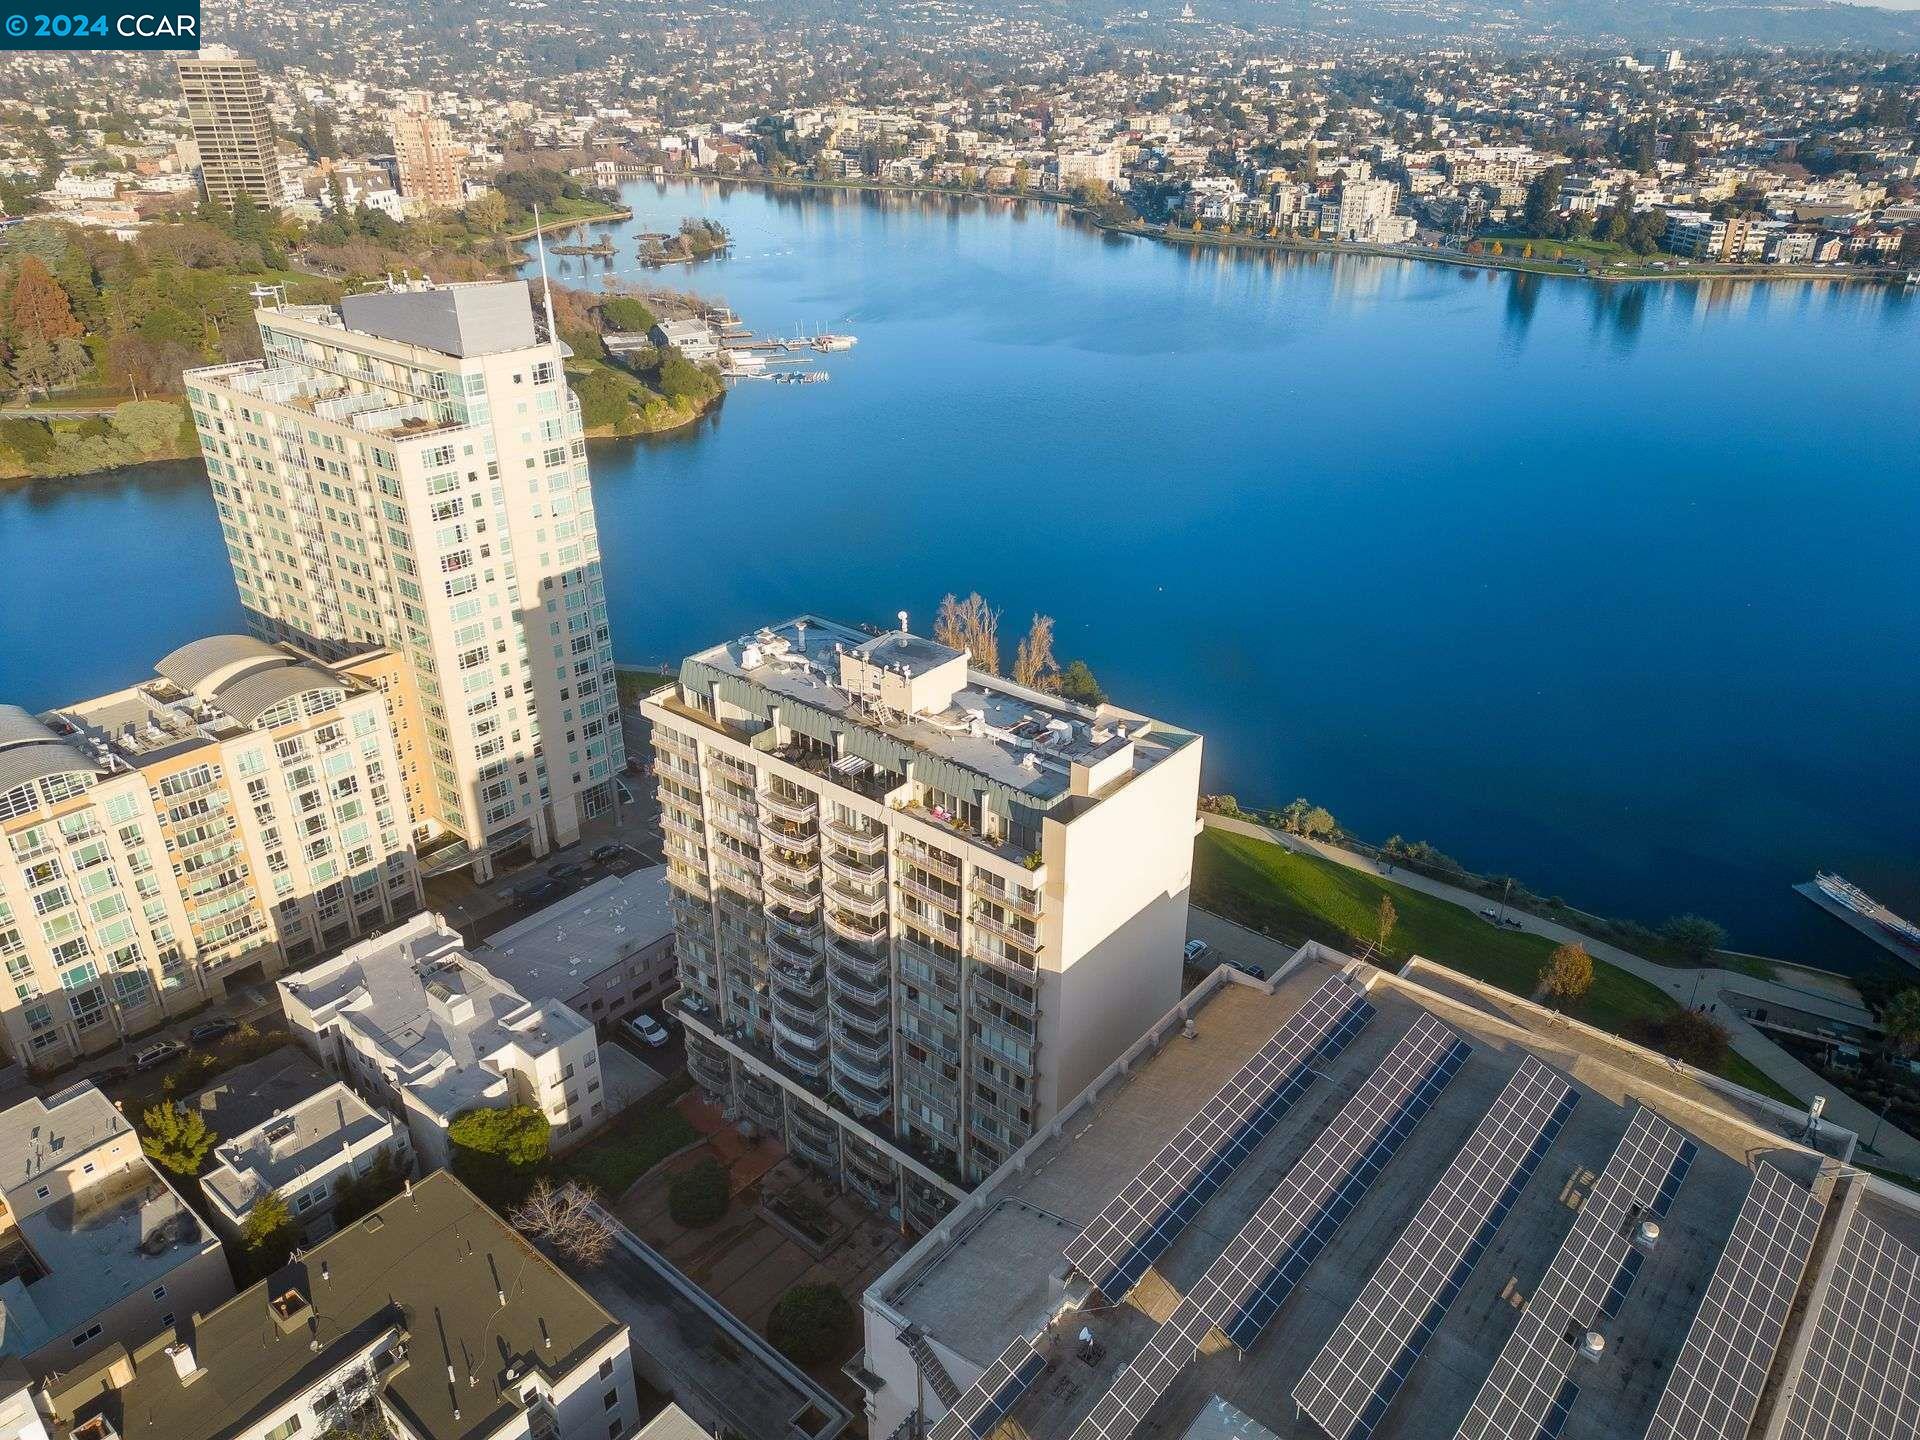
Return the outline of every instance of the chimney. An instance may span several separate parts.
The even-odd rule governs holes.
[[[183,1385],[188,1385],[205,1373],[203,1369],[197,1366],[194,1348],[189,1341],[179,1341],[166,1347],[166,1353],[172,1362],[176,1375]]]

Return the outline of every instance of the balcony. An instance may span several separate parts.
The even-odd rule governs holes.
[[[1031,1020],[1038,1015],[1038,995],[1024,995],[996,982],[987,980],[981,972],[976,971],[973,978],[972,995],[976,1003],[988,1003]]]
[[[799,829],[780,820],[763,815],[758,825],[763,842],[809,856],[815,856],[819,848],[820,838],[816,831]]]
[[[957,992],[960,984],[960,961],[936,948],[924,944],[906,934],[897,941],[898,952],[903,960],[912,959],[924,967],[927,971]]]
[[[845,1046],[837,1038],[833,1050],[833,1062],[836,1069],[877,1094],[890,1093],[893,1076],[892,1056],[890,1051],[883,1051],[877,1055],[864,1053],[859,1047]]]
[[[786,1043],[783,1036],[776,1033],[772,1049],[774,1059],[783,1067],[791,1071],[811,1088],[825,1085],[829,1068],[825,1053],[812,1054]]]
[[[776,998],[786,1000],[797,1010],[813,1014],[819,1013],[825,990],[825,977],[816,959],[811,965],[780,961],[771,966],[769,973]]]
[[[896,851],[904,859],[956,884],[961,881],[961,866],[957,862],[910,838],[903,838]]]
[[[859,942],[871,942],[885,939],[889,924],[884,914],[873,917],[855,915],[835,906],[829,905],[826,915],[826,922],[829,930],[847,939]]]
[[[757,775],[754,766],[716,749],[710,749],[706,756],[707,767],[715,774],[751,790],[757,789]]]
[[[853,882],[875,885],[883,884],[886,876],[886,863],[883,855],[864,856],[835,847],[829,847],[824,854],[824,862],[830,871]]]
[[[703,848],[706,843],[706,834],[705,827],[702,823],[681,818],[677,812],[663,808],[660,818],[661,828],[668,833],[679,836]]]
[[[872,1040],[856,1031],[847,1029],[841,1024],[833,1030],[832,1041],[835,1054],[856,1057],[872,1069],[871,1073],[878,1075],[883,1068],[890,1076],[893,1050],[890,1035],[877,1041]],[[836,1022],[842,1022],[842,1012],[836,1008],[831,1011]]]
[[[832,1069],[831,1090],[837,1100],[856,1116],[870,1120],[888,1112],[892,1108],[891,1079],[876,1087],[865,1086],[838,1064]],[[853,1147],[848,1146],[849,1154]]]
[[[788,1130],[787,1147],[792,1154],[827,1171],[836,1171],[841,1167],[837,1144],[830,1141],[824,1142],[795,1123],[790,1123]]]
[[[810,797],[802,799],[782,795],[771,789],[763,789],[758,792],[758,799],[763,811],[795,825],[810,825],[817,819],[819,808],[818,800]]]
[[[773,905],[765,913],[770,940],[782,936],[806,946],[805,953],[811,956],[819,944],[820,932],[817,908],[812,914],[804,911],[792,912]]]
[[[862,917],[884,917],[888,909],[888,900],[884,892],[876,894],[866,893],[842,880],[836,879],[828,884],[826,889],[835,906]]]
[[[821,905],[821,895],[810,880],[795,880],[782,870],[770,864],[766,868],[764,887],[770,901],[777,901],[798,911],[816,911]]]
[[[690,739],[664,729],[657,724],[653,727],[651,738],[654,749],[699,764],[698,746]]]
[[[977,869],[972,876],[972,890],[981,899],[1004,907],[1011,912],[1033,919],[1038,919],[1042,908],[1042,897],[1038,892],[1024,891],[1003,886],[997,879]]]
[[[899,1083],[904,1094],[917,1100],[930,1111],[949,1123],[942,1136],[958,1131],[959,1105],[957,1093],[952,1085],[939,1082],[930,1082],[912,1068],[903,1066]]]
[[[897,884],[904,893],[913,895],[956,918],[963,914],[963,900],[958,894],[946,892],[936,886],[914,877],[910,872],[903,872],[896,877]]]
[[[982,1045],[977,1037],[971,1047],[973,1058],[971,1074],[994,1085],[1006,1085],[1006,1074],[997,1074],[984,1069],[983,1062],[992,1061],[1000,1070],[1031,1079],[1037,1076],[1037,1063],[1030,1053],[1025,1059]]]
[[[1035,932],[1020,929],[1010,921],[997,918],[984,909],[976,908],[970,918],[976,930],[1000,939],[1030,953],[1038,953],[1043,947],[1043,943]]]
[[[891,980],[891,964],[884,952],[876,954],[864,948],[836,938],[829,942],[829,956],[835,969],[881,988],[887,987]]]
[[[852,851],[872,855],[884,850],[887,840],[887,831],[878,825],[868,827],[852,825],[841,819],[836,818],[827,822],[823,829],[828,838]]]
[[[710,804],[708,824],[714,829],[730,835],[757,850],[761,839],[757,817],[750,817],[728,805],[715,802]]]
[[[757,879],[757,866],[753,875],[742,874],[733,870],[716,868],[713,878],[716,883],[758,906],[763,902],[763,895]]]
[[[877,1023],[885,1023],[890,1002],[891,988],[887,979],[874,980],[854,975],[839,967],[833,967],[828,975],[829,983],[835,994],[843,996],[852,1005],[865,1007],[875,1018]]]
[[[910,987],[903,986],[898,999],[898,1006],[902,1014],[918,1017],[927,1025],[937,1027],[942,1032],[952,1031],[957,1038],[960,1023],[957,1013],[939,1009],[924,992],[918,992]]]

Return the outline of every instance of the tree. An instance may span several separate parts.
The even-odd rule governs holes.
[[[1554,1002],[1556,1009],[1564,1008],[1564,1003],[1582,998],[1591,988],[1594,974],[1592,959],[1584,947],[1576,942],[1570,942],[1555,948],[1540,973],[1538,985],[1541,993]]]
[[[24,339],[13,359],[10,371],[16,387],[29,394],[49,392],[57,376],[57,359],[52,344],[36,336]]]
[[[488,191],[477,196],[466,205],[464,213],[468,225],[480,234],[491,235],[499,233],[505,226],[509,217],[507,201],[495,191]]]
[[[1074,659],[1057,677],[1054,688],[1062,697],[1087,706],[1097,706],[1105,701],[1106,695],[1090,668],[1084,660]]]
[[[34,338],[50,346],[59,339],[80,336],[83,327],[74,316],[68,296],[39,257],[29,254],[21,260],[10,296],[8,307],[16,343]]]
[[[459,1114],[448,1128],[455,1174],[490,1203],[514,1203],[523,1197],[537,1170],[549,1157],[551,1124],[540,1109],[529,1104],[495,1108],[477,1108]]]
[[[1902,1055],[1909,1056],[1920,1054],[1920,988],[1906,988],[1887,1004],[1880,1017],[1889,1045]]]
[[[1698,963],[1706,963],[1726,941],[1727,935],[1723,927],[1711,920],[1694,914],[1686,914],[1669,919],[1660,928],[1660,936],[1687,958]]]
[[[268,1191],[255,1201],[242,1226],[241,1236],[255,1274],[268,1274],[284,1265],[301,1232],[287,1203],[277,1191]]]
[[[588,1266],[599,1266],[608,1256],[616,1239],[612,1226],[599,1209],[594,1190],[571,1179],[557,1187],[544,1177],[536,1181],[526,1200],[507,1216],[513,1227],[537,1241],[544,1241],[564,1259]]]
[[[602,321],[612,331],[644,335],[652,329],[657,318],[650,308],[636,297],[617,294],[602,301],[599,308]]]
[[[142,1113],[141,1147],[144,1153],[163,1168],[183,1178],[198,1175],[207,1155],[218,1142],[219,1136],[209,1128],[199,1109],[173,1103],[153,1106]]]
[[[1390,938],[1397,924],[1397,911],[1390,894],[1382,894],[1377,912],[1377,942],[1379,950],[1383,953],[1387,951]]]
[[[371,1212],[400,1192],[407,1178],[392,1150],[382,1150],[363,1174],[345,1173],[335,1182],[333,1216],[335,1226],[344,1226]]]
[[[835,1360],[851,1342],[858,1319],[853,1307],[839,1287],[831,1284],[797,1285],[783,1294],[769,1315],[767,1333],[774,1346],[798,1365],[815,1365]]]
[[[1728,1031],[1708,1016],[1696,1010],[1681,1008],[1668,1014],[1653,1026],[1647,1038],[1663,1053],[1702,1069],[1714,1070],[1724,1061],[1729,1051],[1730,1039]]]
[[[676,1223],[690,1228],[714,1223],[725,1214],[730,1198],[730,1175],[727,1169],[708,1156],[673,1178],[668,1189],[669,1214]]]
[[[1045,688],[1059,669],[1053,653],[1054,618],[1036,613],[1032,618],[1027,634],[1018,642],[1012,676],[1015,683],[1034,689]]]
[[[1566,174],[1565,168],[1556,166],[1548,169],[1535,176],[1527,190],[1524,213],[1526,228],[1531,234],[1540,235],[1547,233],[1546,228],[1558,209],[1562,184]]]
[[[978,592],[972,592],[963,602],[950,592],[943,599],[935,620],[934,636],[939,642],[954,649],[968,652],[972,665],[991,674],[999,674],[997,629],[1001,612],[992,609]]]

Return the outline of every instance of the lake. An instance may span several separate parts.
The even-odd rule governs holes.
[[[1208,786],[1264,806],[1307,795],[1370,839],[1397,832],[1589,908],[1653,921],[1689,909],[1720,920],[1741,947],[1847,970],[1879,954],[1788,889],[1825,865],[1920,916],[1920,448],[1920,296],[1833,283],[1608,286],[1358,257],[1247,255],[1101,236],[1045,205],[642,183],[625,187],[636,219],[614,227],[616,260],[551,258],[562,284],[631,280],[723,296],[755,332],[850,331],[859,347],[820,359],[829,384],[740,384],[712,419],[675,438],[597,444],[591,454],[618,655],[662,660],[800,610],[928,628],[941,594],[978,589],[1003,611],[1003,654],[1035,610],[1057,616],[1060,655],[1086,658],[1118,701],[1205,732]],[[132,681],[169,647],[239,618],[199,467],[175,466],[0,492],[0,694],[35,707]],[[720,219],[736,239],[729,257],[643,272],[632,237],[694,214]]]

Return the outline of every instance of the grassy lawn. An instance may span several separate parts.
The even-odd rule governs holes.
[[[1297,854],[1273,843],[1208,827],[1196,841],[1193,897],[1199,906],[1290,943],[1313,939],[1348,951],[1376,934],[1380,896],[1391,895],[1398,918],[1382,961],[1396,966],[1415,953],[1517,995],[1529,997],[1555,943],[1543,937],[1495,928],[1465,908],[1317,857]],[[1606,962],[1595,961],[1593,989],[1567,1013],[1598,1028],[1622,1034],[1632,1022],[1655,1020],[1680,1006],[1655,985]],[[1718,1073],[1759,1092],[1795,1104],[1796,1100],[1736,1054],[1730,1054]]]
[[[616,677],[620,703],[624,705],[635,704],[646,695],[674,681],[677,677],[674,673],[664,672],[645,668],[616,666]]]
[[[602,1133],[558,1160],[555,1168],[561,1178],[575,1178],[595,1186],[609,1203],[617,1200],[638,1178],[671,1153],[693,1143],[700,1136],[673,1103],[691,1087],[691,1079],[682,1071],[641,1101],[617,1116]]]

